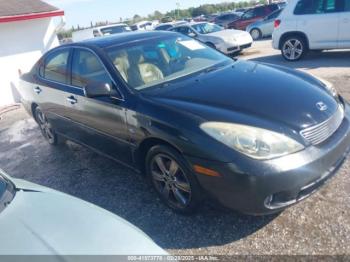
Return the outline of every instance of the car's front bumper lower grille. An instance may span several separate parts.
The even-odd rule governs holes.
[[[342,122],[344,117],[344,109],[342,105],[339,105],[337,110],[330,118],[325,121],[321,123],[308,128],[302,130],[300,133],[304,139],[314,145],[320,144],[326,140],[338,129]]]

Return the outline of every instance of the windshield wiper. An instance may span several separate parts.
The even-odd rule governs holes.
[[[209,73],[215,71],[216,71],[224,66],[225,65],[220,64],[222,65],[216,65],[206,68],[203,72],[205,73]]]

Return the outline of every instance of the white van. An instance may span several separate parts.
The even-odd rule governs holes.
[[[295,61],[300,59],[310,50],[341,49],[346,49],[350,48],[350,0],[289,0],[286,7],[275,21],[275,28],[273,34],[273,47],[280,50],[284,58],[289,61]]]
[[[91,28],[86,29],[73,32],[72,37],[73,42],[76,42],[102,36],[109,35],[126,32],[131,32],[132,30],[127,24],[121,23],[119,24],[118,24],[103,26]]]

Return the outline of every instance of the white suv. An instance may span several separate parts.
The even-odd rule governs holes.
[[[300,59],[310,50],[341,49],[350,48],[350,0],[289,0],[288,4],[279,17],[275,22],[275,29],[273,33],[273,47],[280,50],[284,58],[289,61],[295,61]]]

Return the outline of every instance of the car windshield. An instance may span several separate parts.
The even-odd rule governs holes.
[[[13,184],[4,177],[1,174],[1,170],[0,172],[0,212],[5,209],[8,204],[10,203],[13,198],[15,193],[15,189]]]
[[[224,30],[223,29],[223,28],[215,24],[209,23],[199,23],[201,24],[196,24],[192,26],[198,33],[203,34],[207,34],[216,32]]]
[[[112,27],[102,28],[101,31],[103,35],[108,35],[131,31],[131,28],[128,26],[114,26]]]
[[[120,46],[111,47],[105,50],[118,71],[127,84],[132,88],[139,90],[145,89],[155,85],[162,84],[169,81],[210,68],[223,62],[233,61],[224,55],[203,44],[185,36],[174,35],[171,36],[161,37],[138,41]]]

